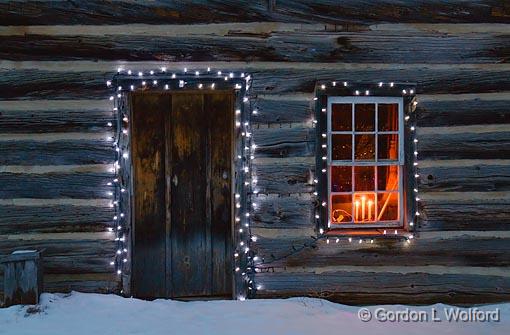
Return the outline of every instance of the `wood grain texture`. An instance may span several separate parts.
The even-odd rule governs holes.
[[[256,206],[253,215],[253,224],[254,228],[283,229],[283,234],[286,229],[305,227],[303,228],[313,227],[313,199],[308,195],[302,195],[292,194],[287,196],[274,194],[268,195],[260,194],[252,198]]]
[[[261,193],[275,193],[279,194],[302,193],[310,193],[314,191],[315,187],[313,184],[313,173],[315,168],[312,157],[297,157],[295,158],[258,158],[253,161],[253,175],[257,181],[257,190]]]
[[[48,142],[24,140],[14,140],[10,141],[3,141],[0,147],[0,165],[70,165],[93,164],[113,164],[115,157],[115,151],[112,142],[95,140],[60,140]]]
[[[90,199],[98,198],[111,199],[115,186],[107,184],[112,182],[114,177],[110,173],[100,174],[56,174],[50,173],[37,175],[29,174],[0,173],[0,183],[2,187],[0,190],[0,198],[4,199],[15,198],[67,198]]]
[[[97,0],[79,4],[80,6],[62,1],[44,1],[10,2],[0,4],[0,19],[6,25],[21,25],[34,24],[43,25],[66,24],[109,24],[132,23],[170,24],[191,23],[266,21],[299,22],[317,22],[335,24],[363,24],[377,22],[507,22],[509,14],[508,5],[503,1],[492,1],[482,0],[470,2],[438,1],[414,1],[407,3],[392,0],[377,2],[369,0],[359,1],[349,0],[340,3],[332,0],[298,1],[281,0],[270,8],[267,1],[196,1],[192,3],[182,2],[158,2],[136,3],[125,1],[106,3]]]
[[[420,136],[418,131],[419,140],[418,145],[419,155],[419,159],[505,159],[509,157],[510,153],[510,131],[500,131],[475,133],[471,132],[459,133],[449,133],[446,128],[444,133],[425,134]]]
[[[415,240],[409,245],[402,240],[376,239],[371,243],[367,240],[360,244],[355,239],[351,244],[344,238],[338,244],[333,242],[328,244],[323,240],[316,242],[310,237],[294,238],[288,238],[282,237],[273,239],[260,237],[254,245],[263,260],[259,267],[263,271],[274,271],[279,268],[286,272],[295,267],[297,272],[313,272],[322,267],[344,266],[348,265],[357,266],[381,266],[385,265],[414,266],[442,265],[447,266],[479,266],[483,267],[496,266],[508,266],[510,262],[508,254],[509,243],[508,238],[462,236],[454,238],[431,237],[433,238],[422,237],[418,234]]]
[[[14,111],[10,110],[6,110],[0,107],[0,133],[27,133],[72,132],[97,132],[101,133],[112,130],[108,123],[114,123],[114,116],[112,111],[100,110],[51,110],[47,111],[35,110]]]
[[[227,33],[222,30],[217,31],[217,25],[205,26],[197,33],[192,24],[188,28],[194,32],[188,35],[185,31],[169,37],[167,31],[177,30],[182,26],[146,26],[143,36],[138,35],[131,26],[119,26],[116,31],[98,26],[87,27],[81,31],[76,29],[64,35],[60,32],[45,31],[45,27],[20,27],[16,30],[11,29],[11,36],[7,30],[0,37],[0,58],[12,60],[115,60],[120,59],[128,61],[262,61],[376,63],[440,63],[444,64],[473,63],[498,63],[507,62],[510,56],[510,50],[503,46],[510,43],[510,35],[503,28],[498,32],[472,32],[467,34],[458,32],[443,33],[434,29],[423,30],[410,26],[396,25],[391,29],[368,28],[361,31],[326,31],[329,27],[325,25],[302,25],[301,29],[279,25],[269,22],[265,30],[262,22],[251,31],[232,25]],[[65,25],[61,30],[66,31]]]
[[[508,301],[510,297],[510,278],[486,275],[452,274],[435,275],[424,273],[411,273],[407,274],[395,273],[371,273],[355,271],[339,271],[319,274],[309,273],[260,273],[257,277],[264,290],[256,292],[259,298],[300,296],[304,295],[322,298],[346,304],[431,304],[439,302],[453,304],[471,304]]]
[[[168,95],[139,92],[131,96],[131,149],[133,181],[133,227],[134,231],[132,257],[132,292],[135,297],[148,298],[165,297],[167,289],[165,279],[166,268],[165,251],[166,242],[165,195],[165,119],[171,105],[171,97]]]
[[[417,125],[420,127],[432,127],[445,126],[468,125],[499,124],[510,124],[510,111],[508,105],[510,98],[510,93],[502,94],[507,96],[508,100],[496,100],[488,101],[476,99],[469,99],[458,101],[419,101],[416,111],[417,119]]]
[[[399,65],[375,66],[368,63],[365,67],[351,66],[344,64],[330,65],[326,63],[319,63],[312,67],[307,63],[249,63],[237,68],[235,64],[226,67],[230,70],[235,70],[239,72],[249,72],[257,79],[253,83],[253,93],[258,94],[278,94],[304,92],[309,93],[313,92],[317,80],[346,80],[350,82],[362,81],[367,82],[379,82],[383,77],[385,81],[408,81],[417,83],[417,93],[437,94],[442,93],[458,94],[463,93],[472,93],[475,86],[478,93],[510,91],[510,83],[508,79],[510,72],[504,65],[437,66],[417,65]],[[17,99],[92,99],[107,99],[108,95],[105,90],[105,82],[113,76],[116,66],[112,64],[109,72],[95,71],[87,65],[89,71],[85,72],[81,71],[64,72],[34,69],[0,70],[0,99],[10,100]]]
[[[170,202],[171,207],[172,271],[173,296],[206,296],[212,294],[212,259],[210,230],[212,226],[209,201],[211,194],[210,182],[211,174],[208,157],[210,157],[211,143],[206,106],[204,104],[204,95],[197,92],[186,94],[175,94],[172,98],[171,134],[172,138],[172,185]]]
[[[1,205],[0,208],[0,235],[11,234],[38,233],[53,233],[84,232],[104,232],[108,227],[112,225],[112,219],[115,214],[113,208],[109,207],[103,207],[62,205],[30,206]]]
[[[467,192],[472,191],[510,191],[510,166],[503,164],[487,164],[482,161],[478,163],[468,166],[449,166],[443,167],[439,166],[429,167],[420,167],[419,171],[422,176],[419,180],[419,185],[421,190],[439,191],[449,192],[447,191],[463,191]]]
[[[306,124],[271,124],[267,125],[259,124],[254,125],[252,129],[254,140],[257,146],[256,153],[258,157],[294,157],[313,156],[315,148],[315,129]]]
[[[230,91],[222,94],[210,94],[204,95],[204,109],[208,117],[208,130],[210,142],[210,155],[208,165],[210,172],[210,199],[206,199],[210,204],[210,212],[211,222],[210,227],[211,251],[211,295],[232,297],[233,265],[232,253],[233,243],[233,215],[232,186],[234,174],[232,160],[234,149],[233,131],[235,127],[234,122],[234,95]]]
[[[114,268],[109,264],[115,255],[116,246],[112,236],[112,240],[80,240],[77,233],[76,238],[62,239],[52,239],[51,234],[45,234],[50,236],[46,237],[42,235],[40,240],[6,239],[0,239],[0,255],[5,255],[17,250],[33,249],[38,250],[45,249],[43,256],[44,258],[44,270],[45,274],[96,273],[114,273]]]

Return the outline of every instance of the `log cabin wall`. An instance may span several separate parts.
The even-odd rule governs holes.
[[[119,281],[109,263],[116,244],[105,232],[112,216],[106,183],[112,176],[108,171],[114,159],[114,148],[105,139],[113,134],[106,124],[113,118],[105,84],[119,65],[136,70],[154,69],[164,65],[171,69],[208,67],[251,72],[260,112],[254,123],[254,138],[259,148],[254,165],[260,188],[252,232],[259,238],[253,246],[264,260],[255,279],[262,286],[257,297],[304,295],[322,296],[348,303],[427,303],[431,302],[474,303],[510,300],[510,64],[510,7],[507,1],[487,0],[464,2],[444,0],[422,1],[294,1],[195,1],[191,2],[5,1],[0,2],[0,252],[1,256],[18,249],[45,248],[45,288],[49,291],[75,290],[118,293]],[[414,241],[410,246],[380,242],[372,244],[328,244],[314,241],[312,181],[315,148],[311,106],[314,86],[317,79],[377,82],[381,81],[409,81],[417,83],[419,155],[422,218]]]

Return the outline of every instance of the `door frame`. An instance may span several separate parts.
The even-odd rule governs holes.
[[[253,141],[251,119],[254,112],[251,90],[252,76],[247,73],[240,73],[205,70],[186,70],[172,73],[164,67],[158,70],[136,71],[119,68],[117,73],[107,83],[111,94],[108,100],[113,101],[113,111],[115,119],[113,144],[115,148],[116,158],[112,171],[115,175],[112,183],[114,187],[112,206],[116,212],[110,229],[114,234],[116,245],[116,253],[111,262],[117,274],[120,286],[120,293],[127,297],[131,295],[132,282],[131,278],[134,225],[132,211],[134,198],[133,187],[132,161],[130,156],[131,110],[129,102],[130,92],[141,90],[145,91],[174,92],[210,90],[232,91],[234,102],[234,117],[232,171],[231,231],[232,261],[232,299],[242,299],[255,293],[254,280],[254,253],[250,245],[251,240],[252,195],[257,193],[252,172],[252,163],[256,147]]]

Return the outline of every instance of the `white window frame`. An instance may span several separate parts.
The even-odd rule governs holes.
[[[405,212],[404,207],[404,182],[403,184],[405,158],[404,145],[404,103],[402,97],[369,97],[347,96],[329,96],[327,100],[327,179],[328,186],[327,188],[328,204],[328,228],[333,229],[342,229],[346,228],[350,229],[377,228],[403,228]],[[350,192],[331,192],[331,166],[387,166],[397,164],[399,167],[399,185],[398,192],[399,216],[398,221],[382,221],[370,224],[364,223],[331,223],[332,199],[332,195],[352,195],[354,200],[354,181],[354,169],[352,169],[352,174],[351,179],[352,187]],[[355,105],[365,103],[375,104],[375,128],[373,132],[355,132]],[[393,131],[382,132],[378,131],[378,104],[398,104],[398,108],[399,128],[397,132]],[[397,162],[393,161],[378,161],[378,145],[377,134],[394,134],[398,133],[398,147],[399,157]],[[332,107],[333,104],[352,104],[352,109],[351,113],[352,121],[352,127],[351,131],[332,131],[331,127]],[[368,134],[375,135],[375,159],[372,161],[355,161],[354,157],[355,153],[355,134]],[[348,134],[352,136],[352,160],[332,160],[332,134]],[[375,185],[377,185],[377,168],[375,168]],[[376,188],[373,193],[378,193]]]

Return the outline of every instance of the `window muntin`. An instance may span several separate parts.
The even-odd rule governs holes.
[[[403,166],[404,162],[403,147],[403,99],[396,97],[329,97],[327,106],[328,152],[328,200],[329,220],[328,225],[332,228],[349,228],[394,227],[402,226],[403,210]]]

